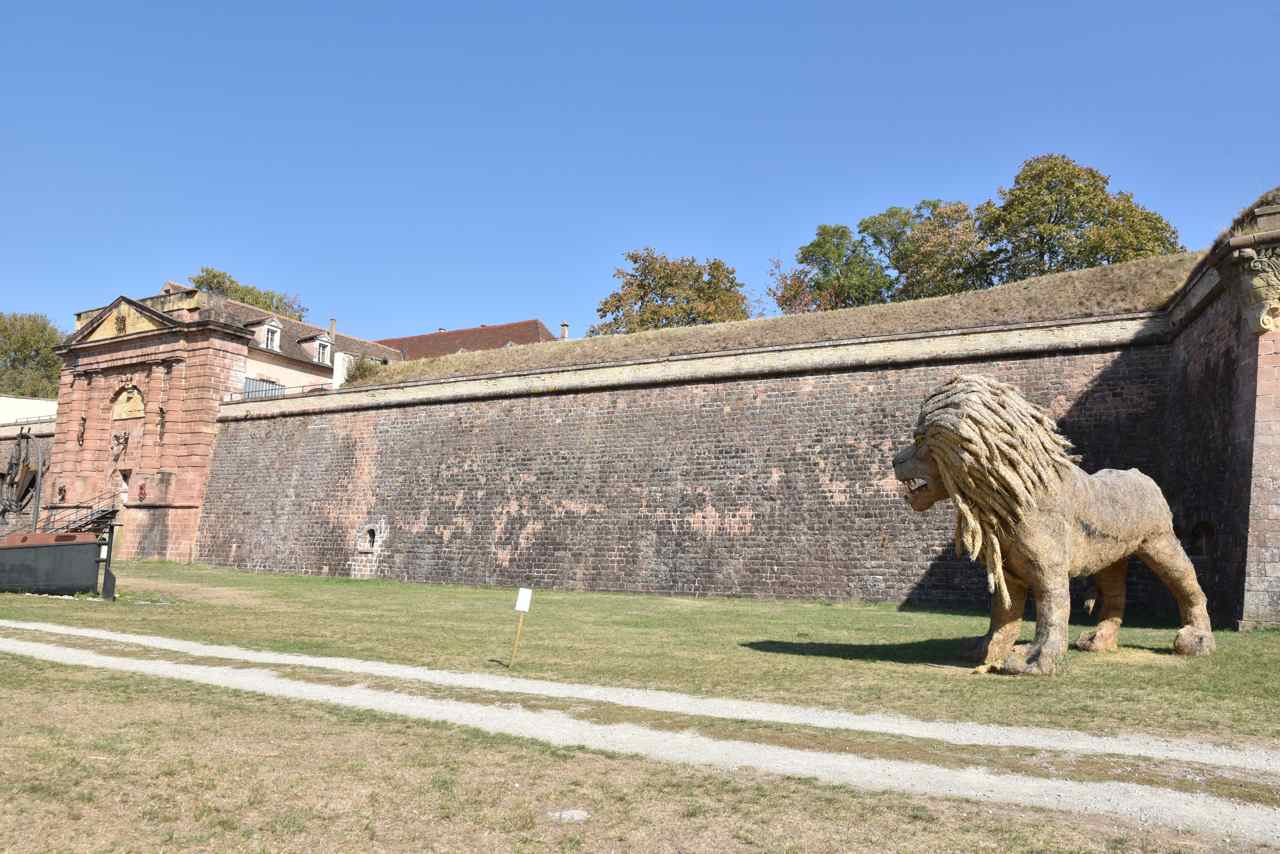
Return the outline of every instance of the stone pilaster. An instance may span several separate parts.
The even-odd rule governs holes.
[[[1280,204],[1256,208],[1244,217],[1226,243],[1230,251],[1221,267],[1229,280],[1241,312],[1242,330],[1250,357],[1237,366],[1246,384],[1251,380],[1254,387],[1248,517],[1248,537],[1241,593],[1241,629],[1280,625]]]

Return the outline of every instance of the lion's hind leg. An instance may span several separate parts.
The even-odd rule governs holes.
[[[1102,598],[1102,610],[1098,626],[1092,630],[1084,633],[1075,642],[1076,648],[1083,651],[1104,652],[1114,651],[1118,645],[1118,632],[1122,622],[1125,608],[1127,565],[1127,559],[1113,564],[1097,574],[1096,579],[1099,593]]]
[[[1138,555],[1172,592],[1179,606],[1182,626],[1175,639],[1174,650],[1177,654],[1192,656],[1210,654],[1215,648],[1207,607],[1207,600],[1198,582],[1193,565],[1170,530],[1146,540],[1138,550]]]

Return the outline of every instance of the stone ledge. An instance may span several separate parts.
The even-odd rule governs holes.
[[[1242,632],[1269,629],[1280,629],[1280,619],[1275,620],[1239,620],[1237,626],[1237,630]]]
[[[393,386],[365,387],[286,398],[222,403],[218,421],[231,421],[460,401],[567,393],[652,385],[681,384],[970,359],[1060,353],[1165,342],[1169,334],[1169,322],[1162,311],[1064,322],[1059,321],[938,333],[930,333],[732,352],[690,355],[607,365],[582,366],[524,373],[430,380]]]
[[[16,438],[19,432],[28,429],[35,438],[48,438],[53,436],[56,417],[45,420],[16,423],[0,424],[0,440],[10,440]]]

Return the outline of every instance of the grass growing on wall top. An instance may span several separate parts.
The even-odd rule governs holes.
[[[1190,660],[1169,655],[1174,629],[1124,628],[1117,654],[1070,653],[1064,675],[1046,679],[971,675],[958,656],[962,639],[985,631],[986,618],[978,614],[897,611],[893,606],[737,599],[697,599],[597,593],[536,591],[515,673],[521,676],[843,708],[857,712],[895,712],[922,718],[1065,727],[1104,733],[1135,730],[1229,741],[1280,739],[1280,679],[1280,632],[1217,632],[1217,654]],[[0,618],[69,624],[274,650],[384,660],[452,670],[505,673],[514,627],[514,590],[457,587],[265,574],[161,563],[119,564],[121,599],[114,602],[0,594]]]
[[[346,384],[350,386],[370,385],[561,368],[790,345],[1154,311],[1166,306],[1204,253],[1188,252],[1012,282],[987,290],[871,306],[659,330],[623,335],[608,335],[565,341],[552,341],[389,364]]]

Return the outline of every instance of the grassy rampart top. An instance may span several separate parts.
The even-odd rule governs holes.
[[[841,310],[561,341],[553,341],[494,350],[468,352],[389,365],[354,385],[375,385],[422,380],[552,369],[709,353],[1025,323],[1083,318],[1159,310],[1167,305],[1204,253],[1189,252],[1034,278],[977,292]]]

